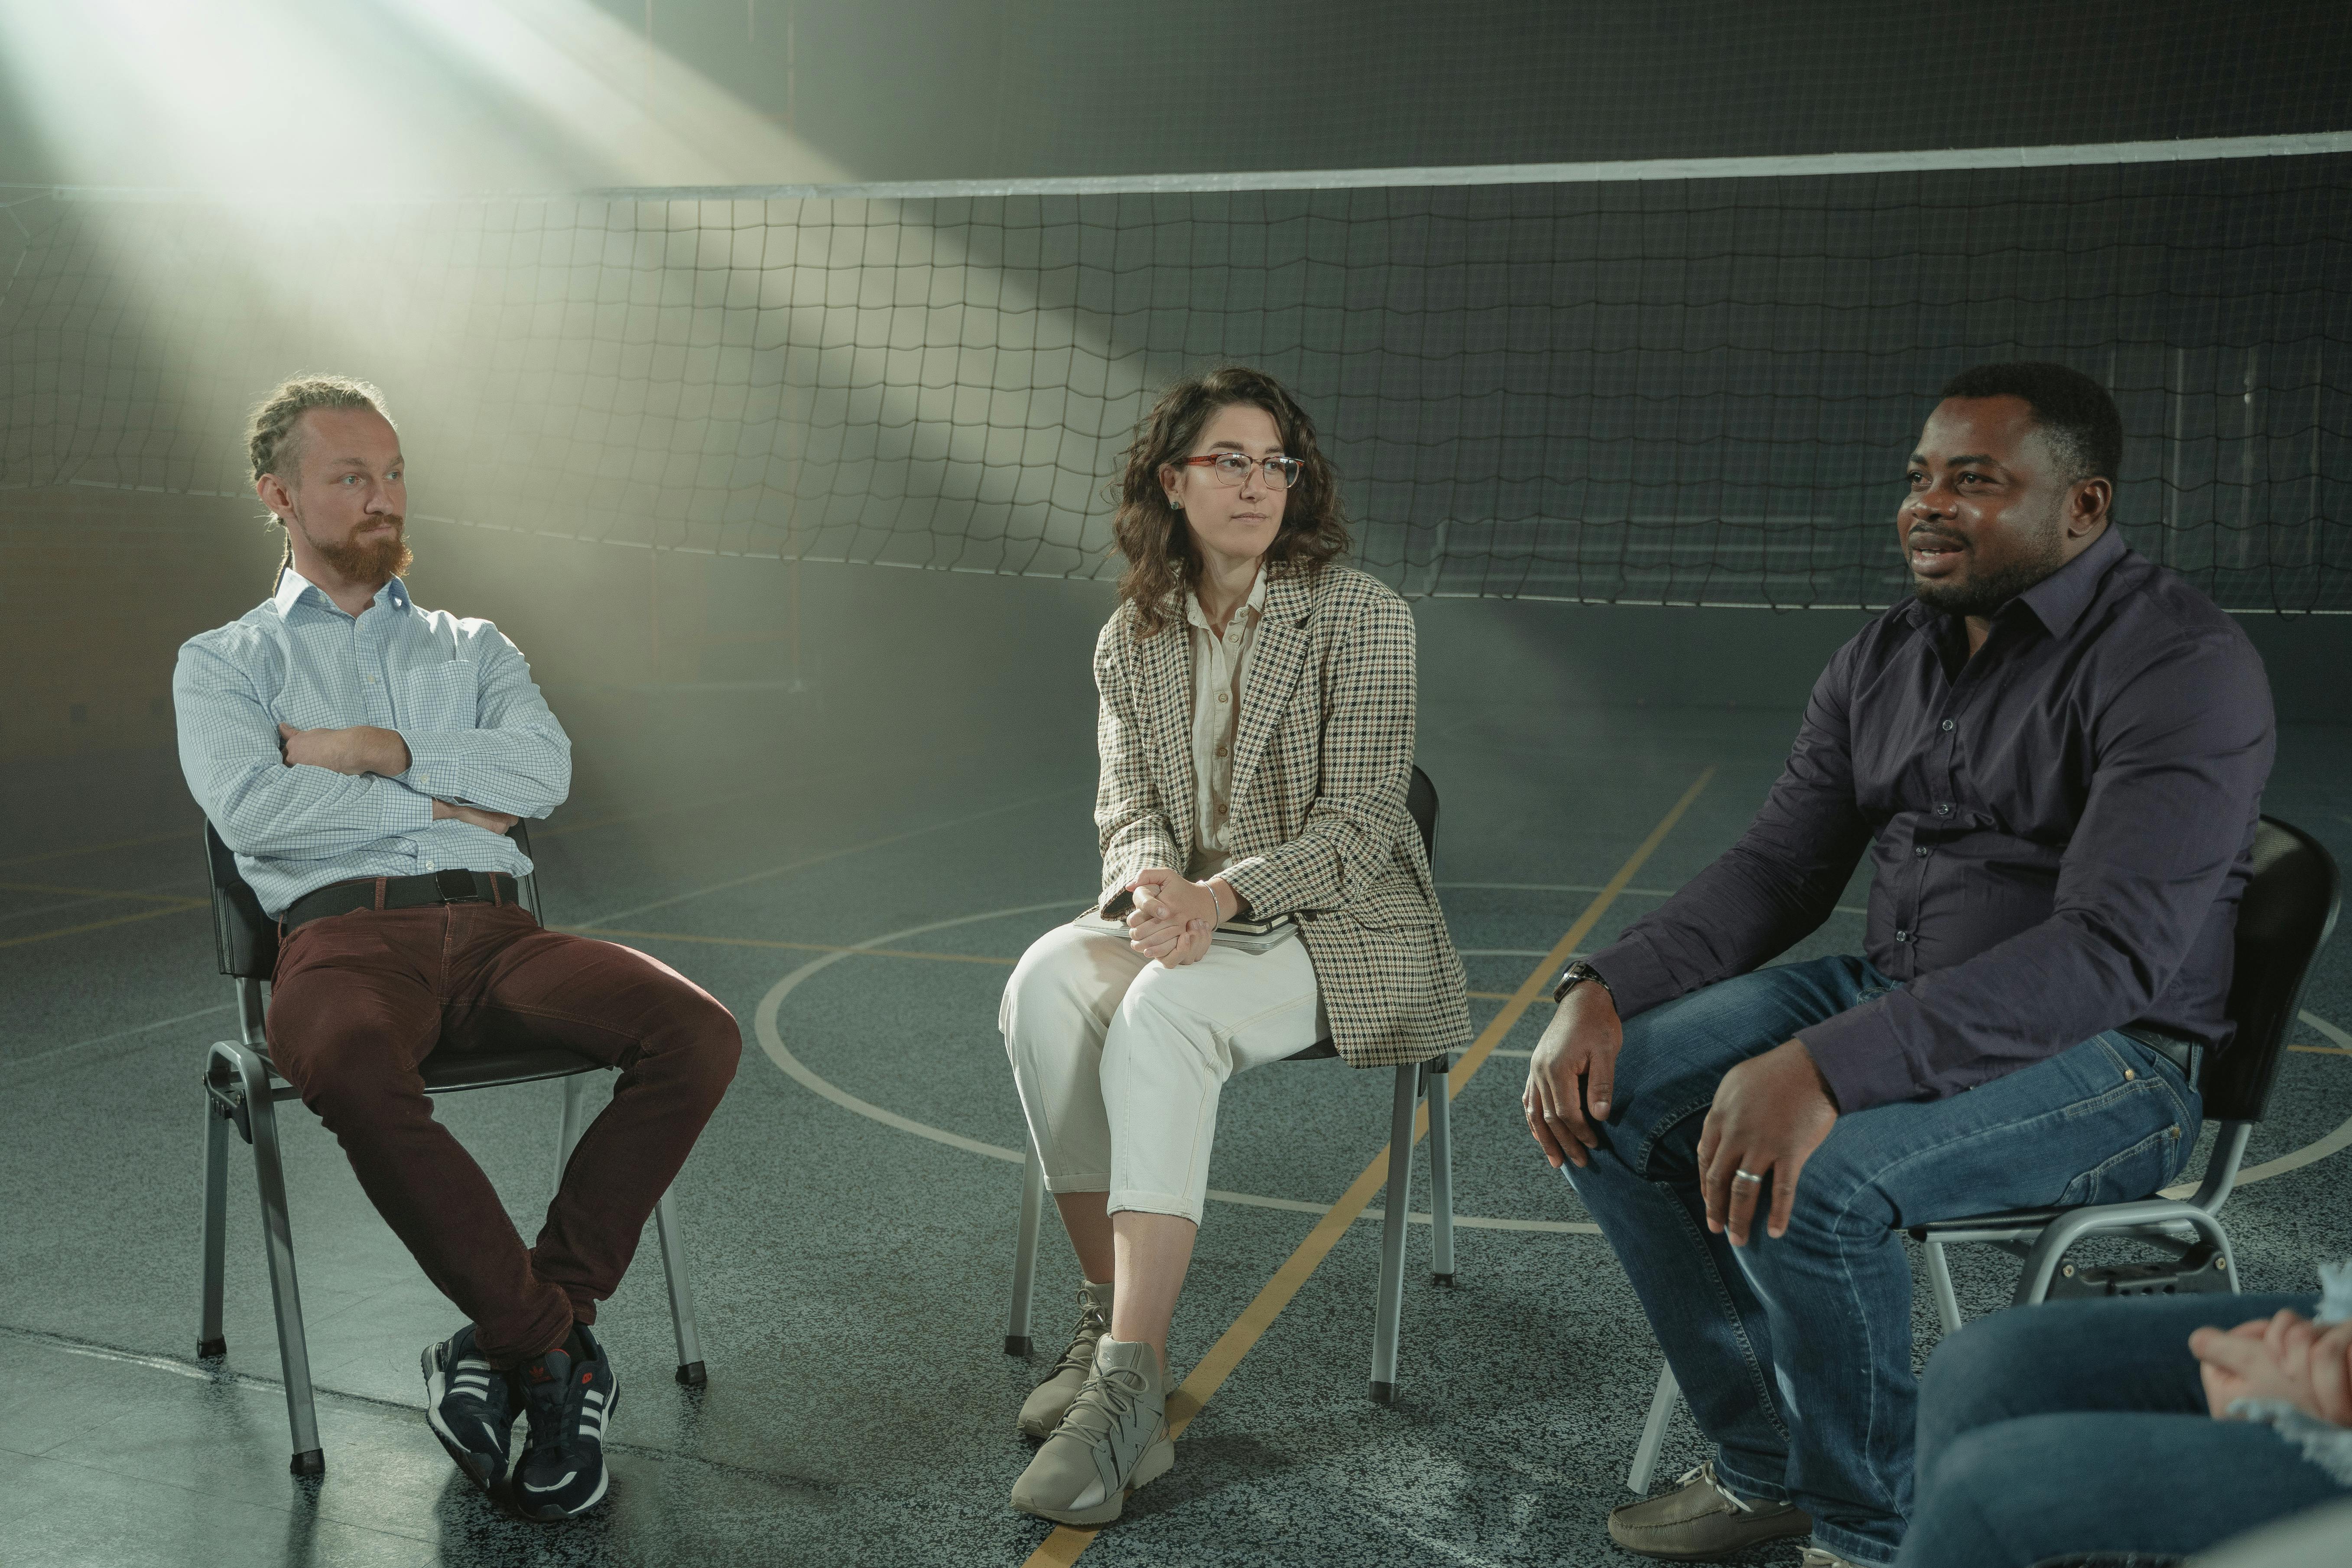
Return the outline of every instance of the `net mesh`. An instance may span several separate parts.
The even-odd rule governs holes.
[[[636,547],[1061,577],[1113,575],[1106,487],[1153,391],[1179,374],[1227,360],[1258,364],[1290,384],[1318,421],[1358,531],[1358,561],[1409,594],[1787,607],[1885,605],[1906,591],[1891,527],[1906,455],[1940,383],[1969,363],[2033,357],[2073,363],[2112,388],[2129,435],[2116,510],[2133,543],[2239,610],[2351,611],[2352,154],[2178,163],[1574,183],[1072,195],[664,200],[628,195],[301,207],[40,195],[16,201],[0,233],[0,486],[95,485],[246,495],[239,419],[257,394],[295,368],[346,370],[385,386],[403,426],[415,517]]]

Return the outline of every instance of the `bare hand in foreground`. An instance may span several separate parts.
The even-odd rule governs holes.
[[[1773,1198],[1766,1234],[1777,1239],[1787,1230],[1802,1167],[1834,1126],[1839,1111],[1828,1086],[1801,1041],[1793,1039],[1734,1067],[1722,1079],[1702,1130],[1697,1153],[1709,1229],[1744,1247],[1764,1182],[1738,1180],[1740,1172],[1770,1178]]]
[[[2320,1326],[2291,1310],[2283,1310],[2271,1318],[2252,1320],[2225,1332],[2215,1326],[2198,1329],[2189,1339],[2189,1347],[2198,1358],[2210,1413],[2215,1418],[2227,1418],[2231,1405],[2240,1399],[2280,1401],[2339,1426],[2352,1426],[2352,1322]]]
[[[1134,910],[1127,917],[1131,949],[1172,969],[1195,962],[1206,953],[1218,917],[1217,896],[1203,883],[1192,883],[1175,871],[1162,868],[1147,868],[1127,885],[1135,892]]]
[[[1622,1026],[1611,994],[1603,985],[1589,981],[1576,985],[1559,1007],[1532,1054],[1522,1101],[1528,1126],[1553,1169],[1569,1161],[1581,1169],[1590,1163],[1589,1150],[1599,1145],[1597,1126],[1611,1111],[1614,1068],[1622,1043]]]
[[[474,805],[446,801],[436,797],[432,803],[432,815],[435,820],[453,819],[466,822],[496,835],[504,836],[514,826],[519,817]]]
[[[405,742],[396,731],[366,725],[333,730],[299,730],[282,723],[278,726],[284,761],[287,765],[312,765],[347,775],[373,773],[390,777],[407,771],[412,762]]]

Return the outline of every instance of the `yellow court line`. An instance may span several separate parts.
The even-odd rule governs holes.
[[[56,938],[82,933],[205,908],[204,904],[192,901],[184,905],[144,910],[139,912],[13,938],[0,939],[0,949],[34,943]]]
[[[2352,1057],[2352,1050],[2345,1047],[2299,1045],[2291,1045],[2286,1048],[2291,1051],[2316,1054],[2331,1054],[2342,1056]]]
[[[168,904],[189,908],[207,908],[207,901],[181,895],[166,895],[144,892],[58,885],[16,882],[0,882],[0,891],[25,892],[95,899],[125,900]]]
[[[1168,1399],[1168,1425],[1171,1438],[1180,1436],[1385,1184],[1390,1148],[1384,1146]],[[1716,769],[1708,768],[1695,782],[1484,1029],[1458,1064],[1447,1075],[1449,1100],[1459,1097],[1468,1081],[1534,1001],[1544,994],[1556,973],[1713,778]],[[1077,1558],[1098,1531],[1057,1525],[1024,1564],[1024,1568],[1061,1568]],[[1416,1143],[1427,1129],[1426,1105],[1416,1112],[1412,1137]]]
[[[734,946],[966,963],[1012,968],[1018,963],[1013,958],[855,946],[767,939],[754,939],[599,927],[560,926],[553,928],[597,938],[615,937]]]
[[[1515,994],[1471,990],[1465,993],[1468,999],[1510,1001]]]
[[[131,838],[79,847],[47,851],[0,861],[0,868],[31,864],[42,861],[99,853],[114,849],[145,846],[172,840],[191,839],[194,836],[184,830],[179,832]]]

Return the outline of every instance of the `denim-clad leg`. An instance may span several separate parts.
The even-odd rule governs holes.
[[[2200,1106],[2168,1062],[2120,1035],[2107,1034],[1960,1096],[1880,1107],[1842,1117],[1803,1170],[1788,1235],[1775,1241],[1757,1228],[1745,1249],[1705,1232],[1696,1152],[1706,1112],[1725,1071],[1892,986],[1864,960],[1841,957],[1758,971],[1643,1014],[1627,1024],[1606,1137],[1591,1167],[1570,1177],[1623,1263],[1728,1485],[1749,1497],[1793,1502],[1814,1516],[1816,1542],[1862,1564],[1892,1562],[1909,1510],[1916,1390],[1911,1366],[1911,1277],[1900,1227],[2002,1208],[2142,1197],[2178,1173],[2196,1136]]]
[[[2289,1308],[2308,1315],[2314,1296],[2212,1296],[2062,1302],[1978,1319],[1937,1346],[1921,1384],[1917,1510],[1899,1562],[1903,1568],[2017,1568],[2079,1553],[2137,1553],[2167,1558],[2194,1553],[2262,1524],[2347,1495],[2345,1489],[2268,1426],[2212,1419],[2187,1336],[2200,1325],[2227,1328]]]

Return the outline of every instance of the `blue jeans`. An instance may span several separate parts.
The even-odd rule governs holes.
[[[2211,1418],[2187,1338],[2199,1326],[2230,1327],[2289,1307],[2308,1316],[2314,1296],[2211,1296],[2053,1303],[1975,1321],[1937,1348],[1923,1380],[1918,1434],[1918,1507],[1900,1562],[1904,1568],[2018,1568],[2080,1553],[2183,1557],[2261,1525],[2348,1495],[2344,1489],[2268,1426]]]
[[[1813,1516],[1815,1543],[1863,1565],[1892,1563],[1910,1512],[1916,1389],[1912,1366],[1912,1282],[1902,1227],[2010,1208],[2130,1200],[2147,1196],[2179,1174],[2198,1135],[2202,1104],[2170,1061],[2117,1032],[2106,1034],[1949,1099],[1885,1105],[1840,1118],[1801,1172],[1788,1234],[1771,1240],[1759,1226],[1742,1249],[1706,1229],[1696,1151],[1705,1115],[1727,1070],[1895,985],[1860,958],[1833,958],[1762,970],[1639,1014],[1625,1025],[1611,1115],[1588,1168],[1562,1168],[1622,1261],[1728,1487],[1748,1499],[1791,1502]]]

